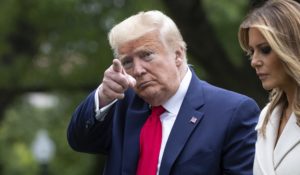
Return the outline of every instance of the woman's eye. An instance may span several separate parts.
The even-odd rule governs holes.
[[[270,46],[264,46],[262,47],[261,48],[261,52],[266,55],[267,53],[268,55],[271,51],[272,50]]]

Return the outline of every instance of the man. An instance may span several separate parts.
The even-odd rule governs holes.
[[[259,110],[255,102],[251,99],[245,96],[213,86],[203,81],[199,80],[193,70],[188,66],[186,56],[186,46],[178,29],[171,19],[159,11],[148,11],[139,13],[128,18],[114,27],[109,34],[109,41],[116,58],[111,66],[105,71],[103,80],[99,87],[86,98],[78,107],[74,113],[68,129],[68,141],[72,148],[78,151],[93,153],[103,153],[108,155],[104,174],[109,175],[130,174],[145,175],[150,174],[171,175],[216,175],[229,174],[248,175],[252,174],[254,147],[256,136],[254,128],[257,122]]]

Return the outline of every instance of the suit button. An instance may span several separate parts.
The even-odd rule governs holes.
[[[90,128],[90,127],[92,123],[90,120],[87,120],[85,124],[85,128],[87,129]]]

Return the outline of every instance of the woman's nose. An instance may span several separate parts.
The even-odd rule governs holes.
[[[251,65],[253,68],[258,67],[262,65],[262,60],[255,54],[253,54],[251,61]]]

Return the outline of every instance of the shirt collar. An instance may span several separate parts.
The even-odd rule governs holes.
[[[182,80],[178,89],[174,95],[162,105],[166,110],[167,111],[170,113],[177,115],[178,113],[184,98],[188,89],[192,76],[192,74],[189,68],[188,69],[183,79]]]

